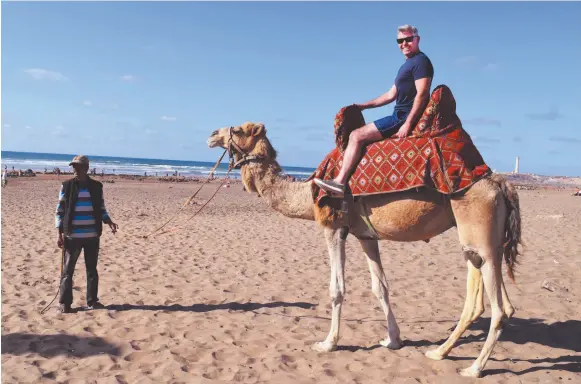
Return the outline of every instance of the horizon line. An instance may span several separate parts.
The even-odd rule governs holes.
[[[121,158],[131,159],[146,160],[176,161],[206,162],[207,163],[215,163],[215,161],[186,160],[180,159],[170,159],[156,158],[134,157],[121,156],[101,155],[96,155],[86,154],[85,156],[89,157],[89,159],[93,156],[98,157]],[[0,149],[0,153],[3,152],[28,153],[31,154],[43,154],[47,155],[51,154],[67,156],[77,156],[78,154],[57,153],[49,152],[43,152],[21,151],[16,151],[12,150]],[[318,166],[309,167],[290,165],[285,165],[279,164],[283,167],[286,167],[316,169]],[[221,164],[228,161],[223,159],[220,163]]]

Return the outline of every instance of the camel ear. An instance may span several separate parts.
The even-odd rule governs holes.
[[[264,124],[260,123],[258,123],[253,126],[251,135],[254,136],[259,136],[265,134],[266,130]]]

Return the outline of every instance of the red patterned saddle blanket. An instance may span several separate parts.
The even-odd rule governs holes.
[[[467,188],[491,172],[468,134],[463,128],[460,120],[456,114],[456,103],[451,91],[446,85],[440,85],[435,88],[421,117],[409,136],[405,138],[388,138],[367,146],[366,151],[349,181],[349,185],[353,195],[358,196],[398,192],[421,187],[432,188],[444,194],[451,194]],[[342,165],[343,154],[351,131],[364,125],[365,121],[359,109],[354,106],[348,106],[341,109],[335,119],[335,134],[337,147],[328,154],[308,180],[313,178],[328,179],[334,178]],[[328,194],[312,182],[313,194],[316,204]]]

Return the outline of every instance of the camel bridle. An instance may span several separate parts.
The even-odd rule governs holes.
[[[229,170],[234,169],[238,169],[243,165],[252,161],[265,159],[265,156],[255,155],[251,155],[246,152],[234,141],[233,137],[233,133],[234,127],[229,127],[229,136],[226,150],[229,155]],[[240,159],[235,162],[235,152],[239,155]]]

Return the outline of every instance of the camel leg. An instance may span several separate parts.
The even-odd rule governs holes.
[[[400,331],[389,302],[389,295],[387,279],[384,273],[380,257],[379,250],[378,241],[374,240],[360,240],[360,243],[367,257],[368,266],[371,274],[372,286],[372,291],[379,300],[384,312],[387,323],[387,329],[388,333],[386,338],[380,341],[380,344],[390,349],[397,349],[402,348],[403,344],[400,338]]]
[[[473,270],[472,272],[469,268],[469,277],[471,273],[479,275],[478,281],[479,281],[477,289],[476,297],[475,306],[470,323],[475,321],[483,314],[485,310],[484,301],[484,283],[482,279],[481,270],[477,269],[472,266]]]
[[[424,354],[429,358],[436,360],[441,360],[448,355],[456,343],[473,321],[481,315],[483,311],[482,292],[482,276],[480,271],[469,261],[467,261],[468,272],[467,281],[467,291],[465,303],[460,319],[454,330],[447,340],[442,345],[435,349],[429,350]]]
[[[508,319],[512,318],[515,312],[515,310],[508,297],[508,295],[502,277],[501,278],[502,302],[503,306],[503,310],[506,317]]]
[[[340,319],[342,305],[345,292],[344,275],[345,253],[345,241],[340,238],[340,230],[325,228],[324,231],[330,258],[331,273],[330,286],[330,293],[332,305],[332,314],[331,327],[328,335],[325,341],[313,344],[313,349],[320,352],[329,352],[336,349],[339,337]]]
[[[506,319],[503,304],[502,281],[501,268],[500,264],[502,260],[501,256],[484,263],[481,269],[485,287],[491,306],[491,319],[489,332],[483,348],[479,356],[470,367],[460,371],[461,376],[474,377],[480,377],[483,370],[489,357],[492,352],[495,345],[502,332],[503,327],[503,323]]]
[[[478,289],[476,304],[471,322],[476,321],[482,314],[485,310],[484,303],[484,295],[483,297],[484,289],[484,283],[482,279],[480,279],[480,283]],[[515,312],[514,308],[510,301],[505,286],[503,279],[502,284],[503,308],[505,314],[508,319],[512,318]],[[476,272],[480,274],[481,273],[478,269]]]

